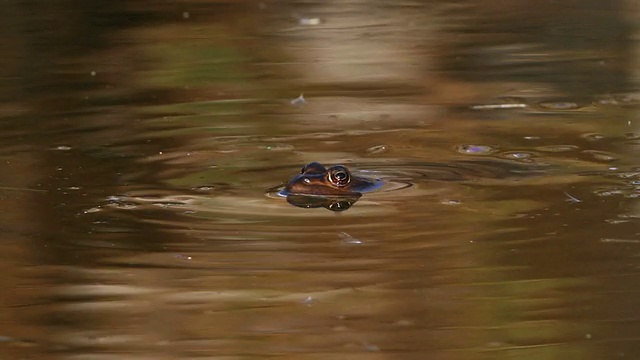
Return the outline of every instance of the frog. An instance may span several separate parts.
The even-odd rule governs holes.
[[[283,190],[283,195],[298,195],[328,197],[359,197],[364,193],[379,189],[383,184],[382,180],[368,178],[354,175],[344,165],[334,165],[327,168],[317,162],[311,162],[303,167],[298,175],[294,176],[285,186]]]

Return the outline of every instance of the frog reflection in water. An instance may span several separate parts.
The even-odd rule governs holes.
[[[287,183],[281,194],[287,196],[287,200],[293,205],[301,207],[324,207],[333,211],[340,211],[345,210],[355,203],[362,193],[377,189],[382,186],[382,181],[374,179],[370,179],[352,175],[346,167],[339,165],[332,166],[328,169],[316,162],[312,162],[303,167],[300,174],[296,176]]]

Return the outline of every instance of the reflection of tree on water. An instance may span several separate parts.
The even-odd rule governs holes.
[[[149,136],[149,124],[157,114],[139,115],[153,104],[164,105],[201,98],[211,100],[214,95],[237,89],[233,76],[223,65],[236,62],[224,58],[237,43],[226,46],[188,46],[196,42],[211,44],[206,37],[192,35],[197,21],[220,26],[213,33],[216,38],[233,38],[237,27],[224,20],[241,17],[246,21],[247,15],[228,16],[236,5],[217,6],[217,2],[188,21],[180,16],[183,10],[161,2],[91,1],[56,2],[36,0],[6,3],[0,15],[4,28],[0,49],[4,55],[0,60],[0,92],[4,121],[1,147],[5,149],[1,182],[6,187],[38,187],[42,192],[10,196],[21,201],[3,201],[0,205],[6,215],[0,225],[11,240],[0,242],[4,268],[0,280],[0,304],[13,304],[13,311],[2,313],[3,335],[1,353],[11,347],[17,350],[10,358],[32,357],[44,359],[52,348],[66,352],[99,352],[112,345],[97,343],[115,328],[124,333],[146,322],[165,321],[167,312],[157,310],[158,302],[142,307],[129,304],[136,318],[117,315],[103,307],[88,314],[77,310],[88,304],[101,305],[101,296],[123,299],[128,297],[115,287],[101,286],[114,280],[124,288],[139,290],[164,286],[171,281],[155,272],[131,270],[125,280],[117,265],[109,265],[113,275],[105,275],[105,261],[115,261],[125,248],[136,254],[159,254],[167,250],[166,243],[178,241],[162,227],[143,225],[138,216],[96,214],[93,224],[82,211],[104,201],[105,197],[126,192],[132,184],[146,188],[176,166],[162,161],[148,161],[148,156],[181,146],[185,140],[176,136]],[[197,77],[207,85],[197,88],[173,79],[195,68],[206,68],[207,76]],[[143,338],[168,337],[182,331],[177,320],[172,327],[148,329]],[[175,63],[204,48],[216,54],[204,53],[201,58],[189,57],[182,68]],[[12,339],[26,338],[34,344],[14,346]],[[60,304],[69,301],[77,304],[71,312],[61,308]],[[73,341],[81,336],[92,344],[85,347]],[[224,63],[219,66],[207,66],[206,61]],[[158,78],[173,80],[158,85]],[[191,124],[184,120],[178,127],[184,128]],[[220,21],[203,21],[203,15]],[[215,112],[208,111],[209,123]],[[115,346],[129,347],[126,341]],[[25,263],[31,269],[25,274]]]
[[[557,91],[563,96],[570,96],[577,99],[603,94],[623,92],[635,89],[631,79],[637,68],[635,60],[631,53],[633,30],[631,19],[625,15],[625,7],[631,4],[623,1],[572,0],[560,2],[545,0],[532,7],[530,2],[524,1],[497,2],[493,1],[482,1],[473,5],[469,4],[451,28],[448,38],[454,36],[456,40],[442,45],[443,52],[439,60],[440,68],[460,80],[477,83],[520,82],[522,87],[548,86],[545,91]]]

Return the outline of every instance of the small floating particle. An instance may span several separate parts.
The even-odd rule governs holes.
[[[355,238],[347,233],[345,232],[340,232],[338,235],[341,239],[344,242],[350,245],[359,245],[363,244],[363,241],[356,238]]]
[[[604,134],[596,133],[586,133],[579,136],[582,138],[591,141],[598,141],[604,139],[606,136]]]
[[[574,102],[566,101],[567,102],[561,101],[557,102],[553,101],[541,101],[543,102],[538,102],[538,106],[544,109],[555,110],[574,110],[580,108],[580,105]]]
[[[140,206],[137,204],[132,202],[122,201],[113,201],[105,205],[114,208],[120,209],[127,210],[137,209]]]
[[[294,149],[294,146],[289,144],[270,144],[272,145],[268,145],[264,146],[264,149],[272,151],[290,151]]]
[[[306,104],[306,101],[303,94],[301,93],[298,97],[290,101],[291,105],[299,105]]]
[[[615,97],[616,101],[621,105],[635,105],[639,103],[640,103],[640,94],[633,93],[629,93],[627,94],[620,94],[616,96]]]
[[[464,154],[475,155],[484,155],[493,153],[497,151],[497,149],[493,147],[484,145],[463,144],[461,145],[457,145],[456,148],[457,151]]]
[[[601,242],[608,243],[629,243],[636,244],[640,243],[640,240],[634,239],[626,239],[608,238],[603,238],[602,237]]]
[[[313,299],[311,296],[307,296],[306,298],[302,300],[302,303],[308,306],[312,305]]]
[[[497,110],[520,109],[525,108],[528,106],[526,104],[522,104],[516,103],[514,104],[494,104],[476,105],[469,107],[473,110]]]
[[[198,186],[191,188],[191,190],[201,192],[208,192],[214,190],[215,186],[203,185],[202,186]]]
[[[501,157],[510,159],[521,160],[529,159],[535,155],[535,154],[527,152],[505,152],[500,155]]]
[[[522,109],[527,107],[526,99],[518,97],[500,97],[496,103],[475,105],[470,107],[473,110],[503,110],[518,109]]]
[[[55,147],[54,150],[63,151],[68,151],[72,149],[72,147],[64,145],[62,145]]]
[[[628,223],[631,221],[627,219],[605,219],[604,222],[608,223],[606,224],[611,224],[615,225],[616,224],[621,224]]]
[[[602,197],[618,196],[621,195],[625,195],[626,190],[613,188],[615,189],[613,189],[607,190],[609,189],[596,190],[592,192],[597,196]]]
[[[462,202],[460,200],[449,199],[445,199],[440,201],[440,203],[444,205],[460,205]]]
[[[585,150],[581,152],[592,156],[595,160],[608,162],[617,160],[617,159],[614,155],[607,153],[603,151],[591,150]]]
[[[185,203],[177,202],[152,202],[151,205],[164,208],[177,208],[182,207],[186,205]]]
[[[320,18],[300,18],[299,20],[299,24],[305,26],[312,26],[319,25],[321,22]]]
[[[388,152],[389,148],[387,145],[382,144],[380,145],[373,146],[367,149],[366,152],[369,155],[376,155]]]
[[[636,140],[640,139],[640,134],[638,133],[628,133],[624,134],[625,139],[630,140]]]
[[[515,153],[506,154],[509,156],[516,159],[525,159],[530,157],[534,155],[533,154],[525,152],[513,152]]]
[[[608,97],[603,97],[595,100],[593,103],[594,105],[599,106],[612,106],[619,105],[618,101],[613,98],[614,97],[606,96]]]
[[[567,192],[564,192],[564,194],[568,197],[567,201],[578,203],[582,202],[583,201],[571,195]]]
[[[579,149],[579,147],[574,145],[569,145],[559,144],[557,145],[552,145],[536,147],[536,150],[544,152],[554,152],[552,153],[566,152],[575,151]]]

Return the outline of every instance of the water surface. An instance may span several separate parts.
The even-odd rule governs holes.
[[[0,154],[5,168],[0,176],[1,236],[0,356],[13,359],[188,359],[193,358],[374,359],[607,359],[640,357],[638,196],[640,192],[637,49],[637,20],[626,2],[544,2],[532,9],[528,2],[425,2],[209,2],[153,3],[144,1],[57,5],[38,1],[5,5],[0,82]],[[356,173],[385,181],[383,189],[362,195],[347,211],[297,208],[272,192],[310,162],[346,165]]]

